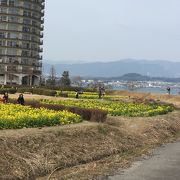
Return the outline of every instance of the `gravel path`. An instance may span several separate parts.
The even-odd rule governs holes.
[[[121,174],[114,176],[108,178],[108,180],[179,180],[180,178],[180,141],[179,141],[175,143],[171,143],[156,149],[153,153],[153,156],[148,159],[147,159],[134,163],[131,168],[128,169],[123,172],[120,172]]]

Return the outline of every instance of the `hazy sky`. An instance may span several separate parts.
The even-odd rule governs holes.
[[[60,62],[67,61],[83,61],[87,62],[92,61],[110,61],[119,60],[124,58],[169,60],[180,61],[180,0],[46,0],[44,50],[44,60],[51,60]]]

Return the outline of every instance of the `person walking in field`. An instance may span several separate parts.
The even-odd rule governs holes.
[[[24,100],[23,94],[20,94],[17,100],[18,104],[24,105],[25,101]]]
[[[79,97],[79,91],[77,91],[76,94],[75,98],[76,97],[77,100]]]
[[[4,93],[3,100],[2,99],[3,103],[6,103],[4,104],[8,103],[9,97],[8,98],[8,93],[6,93],[8,92]]]
[[[98,91],[100,92],[98,92],[99,98],[100,100],[102,97],[102,90],[100,86]]]
[[[102,93],[102,97],[106,96],[105,95],[105,88],[103,86],[101,89]]]
[[[167,87],[167,92],[170,96],[170,91],[171,91],[170,87]]]

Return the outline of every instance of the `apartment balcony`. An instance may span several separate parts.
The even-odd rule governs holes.
[[[34,68],[35,67],[40,68],[42,67],[42,62],[37,62],[39,63],[33,63]]]
[[[25,23],[21,20],[13,20],[7,19],[9,20],[4,20],[0,19],[0,22],[5,23],[12,24],[16,24],[20,26],[18,27],[25,26],[36,28],[41,31],[45,30],[44,29],[44,27],[42,24],[41,26],[36,24],[26,23]],[[24,31],[26,32],[31,32],[29,31]],[[25,30],[21,30],[23,31]]]
[[[43,43],[44,42],[32,40],[28,39],[30,40],[23,38],[12,38],[5,36],[0,36],[0,39],[5,40],[12,40],[18,42],[19,41],[28,42],[37,43],[39,46],[41,42],[42,43],[41,46]]]
[[[42,71],[41,73],[41,70],[22,70],[23,75],[24,74],[33,75],[41,75]]]
[[[33,59],[40,60],[42,60],[42,55],[33,56],[31,55],[26,54],[16,55],[2,54],[0,54],[0,57],[21,57]]]
[[[41,25],[29,23],[25,23],[21,20],[16,21],[12,20],[1,20],[0,18],[0,23],[2,23],[6,25],[9,24],[16,24],[17,26],[17,28],[16,29],[12,29],[7,27],[1,28],[0,30],[5,31],[9,31],[23,33],[29,33],[34,34],[40,36],[40,35],[39,31],[43,31],[44,29],[44,27],[41,23]],[[34,28],[33,30],[31,29]]]
[[[44,24],[44,18],[41,19],[41,24]]]
[[[44,30],[44,26],[42,25],[41,24],[40,30],[43,31]]]
[[[43,52],[43,48],[39,48],[39,52],[42,53]]]
[[[41,70],[37,70],[23,69],[12,69],[0,68],[0,72],[3,74],[20,74],[35,75],[41,75],[42,71],[41,73]]]
[[[21,5],[17,5],[11,4],[7,5],[9,4],[2,4],[1,2],[0,7],[8,8],[12,8],[11,7],[20,9],[25,10],[31,11],[34,12],[41,13],[42,16],[44,16],[44,10],[42,11],[31,8],[33,7],[28,7]],[[41,8],[43,9],[45,8],[42,8],[44,6],[40,5]]]
[[[0,74],[4,74],[5,72],[5,68],[0,68]]]
[[[32,31],[21,30],[20,32],[20,30],[16,30],[4,29],[1,28],[0,30],[2,31],[9,32],[13,32],[22,33],[23,34],[24,33],[32,35],[37,35],[35,36],[40,37],[40,33]]]
[[[43,39],[42,41],[41,39],[39,44],[42,45],[43,45]]]
[[[27,17],[32,19],[37,20],[40,22],[42,22],[41,17],[41,15],[38,19],[36,16],[24,14],[20,14],[22,15],[18,15],[22,17]],[[16,16],[16,15],[15,14],[15,16]],[[44,22],[43,21],[43,23],[44,23]]]
[[[42,71],[40,70],[33,70],[33,74],[36,75],[41,75]]]
[[[45,3],[44,3],[42,4],[41,5],[42,9],[45,9]]]
[[[42,55],[38,55],[37,58],[37,59],[42,60],[43,59]]]
[[[29,47],[16,44],[17,45],[8,45],[4,46],[6,45],[1,46],[1,48],[9,48],[22,49],[29,50],[30,51],[43,52],[43,48],[31,48]]]
[[[16,70],[19,66],[22,67],[30,67],[41,68],[42,66],[42,62],[36,61],[38,62],[32,62],[26,63],[15,61],[10,61],[12,62],[6,61],[1,61],[0,64],[3,65],[8,66],[6,65],[10,66],[9,70],[11,70],[11,66],[15,67]],[[0,72],[5,70],[4,69],[4,68],[1,67]]]
[[[43,39],[44,35],[41,31],[40,36],[41,39],[42,37]]]
[[[42,11],[41,12],[41,13],[42,18],[45,14],[44,10]]]
[[[16,74],[21,74],[22,72],[22,70],[20,69],[4,69],[4,72],[7,74],[11,73]]]

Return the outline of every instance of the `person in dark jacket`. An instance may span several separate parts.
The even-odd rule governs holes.
[[[99,95],[99,99],[101,99],[103,94],[102,95],[103,91],[102,93],[102,87],[100,86],[98,90],[99,91],[98,94]]]
[[[170,87],[167,87],[167,92],[170,96],[171,88]]]
[[[77,91],[76,94],[75,98],[76,97],[77,100],[79,97],[79,91]]]
[[[8,98],[9,100],[8,93],[6,93],[8,92],[4,93],[3,99],[3,103],[8,103]]]
[[[17,100],[18,104],[24,105],[24,101],[25,103],[24,99],[23,94],[20,94]]]

